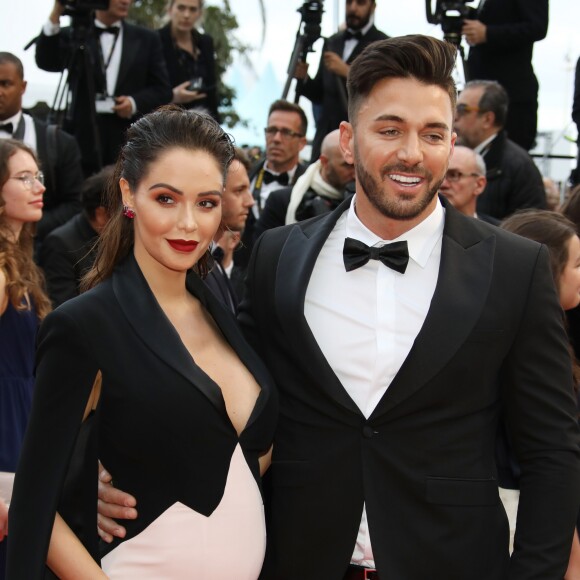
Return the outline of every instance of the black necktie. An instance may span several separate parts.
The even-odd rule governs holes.
[[[103,35],[101,34],[107,33],[115,35],[115,36],[119,34],[120,28],[118,27],[110,26],[112,27],[107,27],[103,28],[99,27],[95,27],[96,32],[98,36]]]
[[[10,134],[11,136],[13,133],[13,128],[14,128],[12,123],[7,123],[3,124],[0,124],[0,131],[3,131]]]
[[[384,245],[381,247],[370,247],[363,243],[355,239],[346,237],[344,245],[343,254],[345,268],[347,272],[354,270],[366,264],[371,259],[377,259],[390,268],[403,274],[405,273],[409,259],[408,246],[406,241],[402,241]]]
[[[347,29],[345,32],[345,40],[356,39],[356,40],[360,40],[361,39],[363,35],[361,31],[354,31],[354,32]]]
[[[282,185],[288,185],[289,181],[289,176],[287,172],[282,173],[277,175],[275,175],[266,170],[264,173],[263,180],[264,184],[268,184],[275,181]]]

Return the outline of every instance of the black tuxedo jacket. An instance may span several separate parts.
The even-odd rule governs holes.
[[[326,135],[339,127],[341,121],[349,120],[346,105],[346,79],[338,76],[327,69],[321,60],[319,68],[315,77],[306,79],[300,87],[300,94],[305,96],[314,103],[322,105],[322,111],[317,123],[317,128],[312,147],[312,161],[319,159],[321,143]],[[350,65],[366,46],[375,41],[389,37],[373,25],[359,41],[346,62]],[[345,41],[345,32],[341,31],[333,35],[326,40],[322,50],[336,53],[342,58]]]
[[[258,456],[269,448],[276,420],[276,395],[268,372],[244,339],[232,314],[226,311],[198,278],[188,276],[186,288],[204,304],[220,331],[262,388],[246,427],[239,437],[227,416],[223,397],[218,386],[197,366],[157,302],[132,255],[104,283],[62,305],[46,318],[39,333],[35,391],[29,423],[18,467],[11,506],[7,578],[34,580],[43,578],[47,549],[57,507],[68,499],[60,494],[96,372],[101,369],[103,380],[99,403],[90,425],[94,442],[85,456],[83,512],[74,514],[83,521],[81,539],[96,561],[99,557],[96,517],[97,457],[114,473],[117,484],[139,497],[139,519],[127,523],[127,540],[140,532],[177,500],[207,517],[218,507],[224,492],[232,452],[239,443],[257,482],[260,478]],[[112,544],[99,546],[103,555],[120,543],[117,539]],[[60,514],[70,522],[67,512]]]
[[[538,84],[532,65],[533,43],[546,37],[549,17],[548,0],[486,0],[477,18],[486,25],[486,42],[470,48],[468,62],[470,79],[490,79],[498,81],[508,92],[510,100],[510,106],[520,102],[537,101]]]
[[[42,241],[47,234],[67,221],[82,209],[80,195],[83,180],[80,151],[75,138],[62,130],[56,129],[54,145],[55,150],[50,156],[48,150],[49,145],[47,137],[48,125],[34,118],[37,146],[37,152],[45,178],[46,191],[43,198],[44,202],[43,216],[37,226],[37,238]],[[49,162],[54,158],[54,163]]]
[[[509,139],[505,131],[500,131],[490,145],[488,150],[484,154],[487,182],[485,189],[477,200],[477,212],[487,214],[500,220],[512,214],[519,209],[528,208],[546,208],[546,196],[541,175],[532,158],[524,149]]]
[[[135,101],[137,109],[137,116],[147,114],[159,106],[172,101],[172,89],[170,85],[160,39],[156,32],[123,22],[123,39],[120,68],[114,96],[131,96]],[[84,164],[94,163],[94,140],[90,126],[89,103],[85,74],[79,75],[78,71],[70,70],[72,77],[70,81],[73,88],[73,122],[65,128],[76,136],[82,151]],[[65,27],[57,34],[53,36],[40,35],[37,40],[36,53],[36,62],[40,69],[59,73],[69,66],[72,48],[71,28]],[[103,165],[115,162],[119,149],[123,142],[125,131],[135,119],[123,119],[114,114],[97,114],[97,123],[101,145],[101,152]],[[95,35],[90,34],[86,43],[88,47],[87,57],[94,74],[92,78],[98,93],[102,90],[104,80],[99,60],[98,39]],[[86,65],[81,70],[86,73]]]
[[[44,241],[38,253],[38,263],[44,272],[48,293],[54,308],[79,294],[79,287],[81,279],[92,266],[96,255],[96,249],[94,245],[98,238],[97,232],[93,229],[84,213],[79,213],[63,225],[51,232]]]
[[[317,256],[338,218],[349,204],[349,199],[330,214],[267,232],[257,241],[247,275],[247,296],[241,304],[239,320],[276,380],[280,395],[280,418],[273,445],[271,522],[264,579],[341,580],[352,556],[365,503],[373,551],[380,578],[407,580],[428,578],[452,580],[559,579],[565,572],[580,495],[580,444],[566,335],[549,267],[547,248],[462,215],[447,204],[437,287],[425,321],[411,351],[370,418],[366,420],[332,370],[318,346],[304,316],[305,293]],[[494,451],[499,415],[504,411],[522,471],[516,550],[510,562],[508,550],[508,522],[498,495]]]

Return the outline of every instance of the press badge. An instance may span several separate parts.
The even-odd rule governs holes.
[[[113,107],[115,106],[115,102],[113,97],[98,94],[95,103],[95,107],[96,113],[101,114],[114,114]]]

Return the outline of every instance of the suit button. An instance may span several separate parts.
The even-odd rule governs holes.
[[[366,425],[363,429],[363,436],[368,439],[372,438],[375,434],[375,433],[372,427],[368,425]]]

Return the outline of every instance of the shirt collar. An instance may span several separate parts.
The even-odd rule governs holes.
[[[373,25],[374,23],[374,15],[372,15],[369,20],[369,21],[360,31],[362,35],[363,36],[367,34],[367,33]],[[347,29],[352,33],[354,33],[359,32],[352,29]]]
[[[495,133],[474,148],[474,152],[479,154],[483,156],[487,151],[492,141],[496,138],[497,134],[498,133]]]
[[[3,125],[8,123],[12,123],[13,125],[13,131],[17,131],[16,130],[20,122],[20,120],[22,116],[22,110],[21,110],[16,113],[16,114],[9,118],[3,119],[0,123]]]
[[[119,20],[113,23],[109,26],[106,25],[97,19],[95,17],[94,22],[95,27],[102,29],[111,28],[109,27],[121,28],[121,20]]]
[[[293,178],[298,166],[298,164],[297,164],[292,168],[290,169],[285,172],[286,173],[288,174],[289,182],[290,183],[292,182]],[[264,170],[267,171],[273,175],[277,176],[284,172],[277,172],[268,167],[267,159],[264,164]]]
[[[356,194],[348,210],[346,224],[346,237],[354,238],[370,246],[380,246],[397,241],[407,241],[408,245],[409,257],[424,269],[433,250],[443,234],[445,211],[439,199],[433,212],[413,228],[393,240],[383,240],[367,228],[359,219],[355,212]]]

